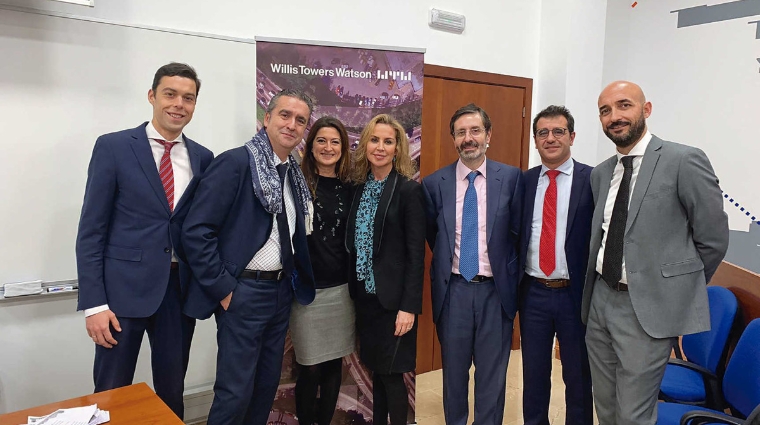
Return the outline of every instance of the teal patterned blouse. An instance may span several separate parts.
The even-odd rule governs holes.
[[[357,210],[355,238],[355,247],[357,255],[356,270],[358,280],[364,280],[366,292],[370,294],[376,294],[375,282],[373,270],[373,254],[374,220],[375,216],[383,189],[387,180],[387,177],[380,181],[376,181],[371,172],[370,172],[364,187]]]

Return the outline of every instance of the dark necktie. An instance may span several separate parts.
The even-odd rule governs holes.
[[[283,276],[286,278],[290,276],[294,266],[294,262],[289,228],[285,202],[285,185],[288,184],[287,179],[287,172],[288,166],[286,163],[282,163],[276,166],[283,191],[282,202],[282,211],[276,215],[276,219],[278,228],[281,251],[281,260],[283,267]]]
[[[602,273],[603,279],[610,285],[616,285],[620,281],[622,276],[623,246],[625,229],[627,220],[630,186],[633,169],[633,162],[634,156],[625,156],[621,158],[624,169],[623,176],[616,196],[608,230],[603,260]]]
[[[178,143],[176,142],[169,142],[157,139],[155,140],[165,148],[159,166],[159,173],[168,203],[171,212],[174,208],[174,182],[173,169],[170,154],[171,149]]]
[[[556,233],[557,211],[557,187],[556,178],[560,172],[557,170],[548,170],[546,173],[550,181],[545,193],[542,214],[542,228],[540,236],[539,253],[539,267],[548,278],[556,268]]]
[[[477,194],[474,184],[475,179],[480,173],[477,171],[473,171],[467,175],[469,183],[464,196],[460,240],[460,255],[459,270],[461,275],[468,281],[472,280],[479,272],[478,229],[478,205]]]

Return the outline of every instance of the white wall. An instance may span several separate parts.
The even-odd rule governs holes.
[[[596,105],[597,97],[601,89],[604,43],[606,0],[542,0],[541,12],[540,45],[536,95],[534,97],[533,116],[549,105],[565,105],[574,116],[576,137],[572,150],[573,157],[579,161],[593,166],[597,164],[597,146],[600,129]],[[531,164],[536,165],[541,162],[536,150],[531,149]]]
[[[422,47],[427,49],[426,63],[533,78],[536,70],[539,1],[497,0],[466,2],[451,0],[424,1],[416,0],[357,1],[325,0],[318,2],[299,0],[288,2],[254,0],[246,2],[235,0],[160,0],[95,0],[95,8],[41,0],[2,0],[6,4],[47,9],[117,21],[250,38],[257,36],[396,46]],[[467,19],[467,30],[461,35],[432,30],[427,26],[428,12],[431,7],[465,14]]]
[[[6,60],[0,61],[0,127],[5,132],[0,142],[4,155],[0,156],[0,259],[0,283],[31,279],[57,280],[75,278],[73,245],[92,143],[99,134],[130,127],[150,118],[151,110],[146,97],[154,69],[173,59],[196,65],[203,83],[194,119],[186,133],[218,153],[244,142],[255,126],[255,95],[253,87],[256,48],[252,45],[102,25],[0,10],[0,48]],[[537,78],[540,1],[504,0],[465,3],[446,0],[434,3],[398,0],[381,2],[325,0],[319,3],[299,0],[290,3],[188,0],[97,0],[95,9],[44,0],[4,0],[4,4],[50,10],[128,23],[249,38],[257,36],[427,48],[426,63],[532,78]],[[85,333],[81,313],[77,313],[75,296],[67,295],[41,302],[19,301],[0,303],[0,414],[92,391],[91,369],[94,350]],[[214,322],[204,321],[198,327],[186,383],[187,387],[212,382],[215,359]],[[431,30],[426,23],[430,6],[466,14],[468,28],[462,36]],[[143,349],[135,381],[150,381],[148,350]],[[43,173],[35,173],[34,164],[44,163]],[[28,187],[39,189],[30,196]]]
[[[652,116],[647,120],[650,131],[662,138],[698,147],[706,152],[720,180],[721,188],[757,216],[760,211],[760,198],[754,176],[760,151],[756,130],[759,119],[757,101],[760,97],[760,77],[756,58],[760,56],[760,40],[755,39],[756,25],[747,22],[758,20],[757,16],[677,29],[677,15],[672,11],[706,4],[704,0],[673,0],[669,1],[642,1],[633,9],[628,1],[610,1],[607,10],[607,23],[603,78],[605,85],[614,80],[627,79],[639,84],[653,105]],[[731,229],[747,231],[751,220],[732,205],[725,203]],[[600,161],[614,153],[614,146],[605,136],[600,135],[598,155]],[[709,6],[719,4],[726,1],[708,1]]]

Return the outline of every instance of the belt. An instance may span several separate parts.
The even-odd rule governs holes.
[[[570,281],[567,279],[547,279],[536,277],[532,277],[535,281],[542,284],[548,288],[556,289],[568,287],[570,286]]]
[[[482,283],[488,281],[493,280],[492,276],[477,275],[467,282],[474,283]],[[453,275],[461,277],[464,279],[464,277],[460,274],[455,274]]]
[[[599,274],[599,278],[603,281],[613,290],[620,292],[626,292],[630,289],[628,289],[628,285],[620,282],[614,283],[610,283],[603,279],[604,278],[600,275]]]
[[[178,262],[171,262],[170,269],[173,270],[178,269],[179,267],[179,266]]]
[[[252,270],[245,269],[240,276],[241,278],[245,278],[257,280],[281,280],[283,276],[283,270],[266,271]]]

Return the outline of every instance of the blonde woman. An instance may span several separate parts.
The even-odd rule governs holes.
[[[358,183],[351,206],[346,237],[346,247],[349,252],[349,286],[356,305],[357,330],[360,343],[360,359],[373,373],[373,424],[386,425],[389,413],[391,425],[405,425],[408,409],[408,397],[402,374],[414,370],[416,363],[416,315],[421,313],[424,259],[425,227],[424,197],[421,185],[411,179],[415,170],[410,156],[408,139],[402,126],[390,115],[382,114],[373,118],[363,130],[354,158],[353,180]]]

